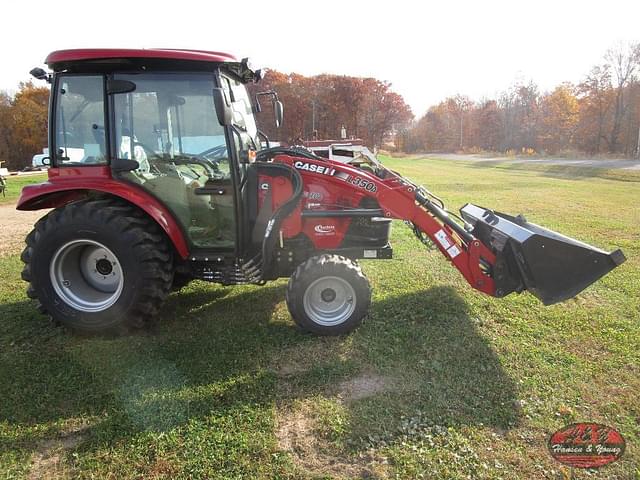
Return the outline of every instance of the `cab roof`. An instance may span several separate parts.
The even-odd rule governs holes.
[[[259,81],[261,73],[252,69],[247,59],[238,60],[235,56],[227,53],[201,50],[167,49],[74,49],[55,51],[49,54],[45,61],[49,68],[55,72],[82,73],[106,73],[122,71],[213,71],[223,64],[225,69],[237,75],[243,83]]]
[[[219,63],[224,62],[236,62],[239,60],[234,56],[228,53],[199,50],[161,49],[104,49],[75,49],[54,51],[47,56],[45,63],[51,68],[55,70],[57,66],[77,62],[102,60],[133,59],[144,59],[209,62]]]

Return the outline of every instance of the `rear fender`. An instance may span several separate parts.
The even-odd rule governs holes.
[[[21,195],[16,206],[17,210],[35,210],[61,207],[69,203],[89,196],[96,193],[104,194],[122,199],[144,211],[161,227],[171,241],[177,253],[184,259],[188,257],[189,249],[182,229],[170,211],[154,197],[135,185],[114,180],[101,178],[94,181],[84,177],[81,182],[69,180],[61,180],[49,181],[23,187]]]

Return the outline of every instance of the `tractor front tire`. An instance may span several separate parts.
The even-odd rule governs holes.
[[[371,298],[370,284],[359,266],[354,261],[342,256],[330,254],[324,254],[310,258],[297,268],[289,280],[286,292],[286,302],[292,317],[298,326],[305,330],[316,334],[329,336],[349,333],[361,324],[369,309]]]
[[[165,236],[156,223],[140,210],[124,202],[111,199],[95,199],[76,202],[54,210],[38,221],[26,239],[27,245],[21,256],[24,266],[22,278],[29,283],[27,295],[40,302],[39,310],[50,315],[54,321],[76,332],[88,334],[122,334],[145,327],[151,323],[171,288],[173,280],[173,252]]]

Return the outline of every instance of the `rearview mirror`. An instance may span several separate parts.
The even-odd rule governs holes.
[[[229,100],[226,93],[223,88],[213,88],[213,93],[214,103],[218,120],[221,126],[226,126],[231,125],[233,118],[233,114]]]
[[[275,118],[276,127],[278,128],[282,125],[283,119],[283,105],[281,101],[277,100],[273,103],[274,108]]]

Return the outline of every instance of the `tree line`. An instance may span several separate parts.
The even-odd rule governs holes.
[[[30,82],[26,83],[20,83],[18,92],[13,96],[4,91],[0,91],[0,161],[6,162],[2,166],[14,170],[31,164],[32,155],[42,152],[42,148],[47,146],[47,112],[49,96],[49,87],[36,87]]]
[[[397,148],[407,152],[432,151],[450,152],[482,150],[500,152],[556,154],[577,150],[591,155],[608,154],[640,157],[640,43],[618,46],[609,50],[601,63],[593,67],[579,84],[563,83],[550,92],[542,92],[534,82],[518,82],[496,98],[474,101],[462,94],[451,97],[430,108],[424,116],[402,131],[396,140]]]
[[[268,71],[263,81],[248,86],[251,94],[267,90],[274,90],[285,105],[285,119],[280,129],[275,128],[271,103],[263,100],[263,112],[257,115],[258,127],[272,139],[292,144],[311,139],[340,139],[343,126],[348,137],[362,138],[369,147],[382,146],[394,139],[397,150],[408,152],[438,151],[445,152],[482,150],[500,152],[556,154],[575,150],[589,154],[640,155],[640,43],[615,47],[608,51],[602,62],[592,68],[579,84],[563,83],[550,92],[542,92],[534,82],[518,82],[494,99],[475,101],[464,95],[447,98],[431,108],[417,121],[401,95],[393,91],[389,83],[377,79],[325,74],[308,77],[294,73],[288,74],[272,70]],[[0,90],[0,159],[9,169],[19,169],[30,164],[33,155],[40,152],[47,143],[47,107],[50,88],[22,82],[14,96]]]
[[[285,105],[284,122],[280,129],[276,129],[273,121],[271,105],[266,102],[263,112],[257,116],[259,128],[271,138],[291,144],[315,138],[322,139],[340,139],[343,126],[348,137],[361,138],[369,147],[381,146],[392,132],[401,127],[406,127],[415,117],[401,95],[391,90],[391,84],[377,79],[325,74],[307,77],[296,73],[287,74],[269,69],[261,82],[250,86],[249,91],[254,94],[260,91],[274,90]]]
[[[251,95],[260,91],[275,90],[285,105],[284,123],[279,130],[275,128],[271,103],[263,100],[264,111],[257,115],[258,125],[270,138],[293,144],[316,137],[322,139],[338,139],[344,126],[348,136],[362,138],[368,146],[381,145],[388,134],[398,126],[406,126],[414,117],[401,95],[392,91],[389,83],[372,78],[360,78],[327,74],[309,77],[293,73],[287,74],[271,70],[267,72],[263,82],[249,85]],[[0,160],[5,161],[8,168],[19,169],[30,164],[33,155],[40,152],[47,143],[47,107],[49,95],[49,87],[37,87],[29,82],[20,84],[18,92],[13,97],[6,92],[0,92]]]

